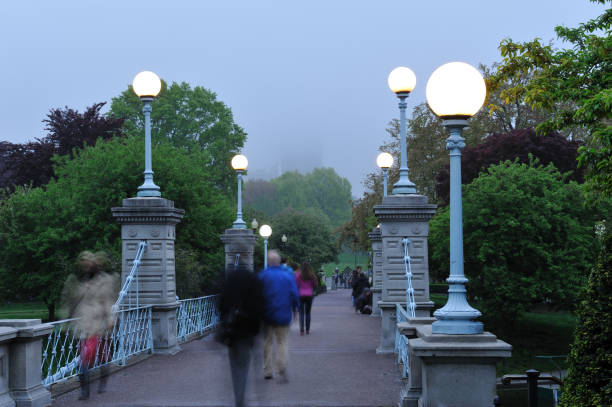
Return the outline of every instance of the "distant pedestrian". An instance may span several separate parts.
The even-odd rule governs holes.
[[[289,265],[288,266],[288,262],[287,257],[283,256],[281,258],[281,262],[280,267],[287,271],[288,272],[292,275],[294,274],[294,268]]]
[[[356,302],[356,311],[357,311],[363,314],[372,314],[372,294],[370,288],[365,288],[357,299]]]
[[[304,331],[306,334],[310,334],[311,317],[311,311],[315,288],[317,287],[317,279],[309,262],[305,262],[300,266],[299,271],[295,276],[300,302],[299,312],[300,334],[304,336]]]
[[[82,251],[78,256],[77,263],[80,273],[78,277],[73,275],[68,278],[65,284],[63,294],[64,308],[69,318],[74,318],[74,331],[79,337],[79,354],[80,358],[79,377],[81,388],[80,400],[87,400],[90,394],[89,377],[89,369],[93,367],[96,360],[102,365],[102,371],[98,389],[99,393],[105,392],[107,369],[106,363],[108,360],[110,351],[107,337],[115,322],[114,314],[112,309],[119,287],[118,276],[106,273],[109,262],[108,254],[101,252]]]
[[[333,277],[333,281],[334,285],[333,284],[333,289],[338,289],[339,287],[339,283],[340,279],[339,274],[339,268],[337,267],[336,266]]]
[[[299,305],[299,301],[295,278],[280,267],[280,256],[274,249],[268,252],[268,267],[257,275],[263,284],[264,312],[264,377],[270,380],[273,376],[275,367],[282,380],[287,382],[288,344],[288,337],[289,329],[292,319],[292,311],[295,318]],[[276,354],[272,351],[276,340]]]
[[[217,340],[227,345],[236,407],[243,407],[249,367],[252,355],[254,340],[260,329],[260,321],[263,315],[263,299],[261,282],[252,271],[239,266],[238,269],[227,272],[219,300],[219,309],[221,320],[220,327],[217,332]]]

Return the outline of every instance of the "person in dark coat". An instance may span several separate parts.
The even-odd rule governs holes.
[[[260,332],[260,322],[263,315],[263,299],[261,282],[252,271],[243,266],[239,266],[236,270],[232,270],[226,273],[226,278],[221,293],[219,303],[219,311],[221,322],[217,335],[218,340],[228,346],[228,352],[236,407],[243,407],[248,374],[255,337]]]
[[[370,288],[365,288],[357,299],[356,302],[356,310],[364,314],[372,314],[372,294]]]

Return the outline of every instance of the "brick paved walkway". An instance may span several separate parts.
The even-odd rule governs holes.
[[[311,335],[301,337],[296,323],[292,326],[290,336],[289,383],[284,384],[275,379],[263,380],[261,348],[256,349],[254,364],[251,369],[247,393],[248,406],[253,407],[299,406],[328,407],[395,406],[399,399],[401,383],[400,374],[391,355],[377,355],[375,351],[380,337],[380,318],[355,314],[351,307],[350,290],[337,290],[316,297],[313,305]],[[53,406],[169,407],[218,407],[233,406],[233,397],[226,350],[210,336],[182,345],[182,352],[172,356],[154,356],[110,375],[107,393],[96,394],[97,383],[92,383],[92,395],[89,401],[78,401],[78,390],[61,395],[54,401]]]

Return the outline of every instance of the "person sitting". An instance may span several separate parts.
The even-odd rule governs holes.
[[[357,299],[356,302],[356,311],[360,312],[363,314],[372,314],[372,293],[369,288],[365,288]]]

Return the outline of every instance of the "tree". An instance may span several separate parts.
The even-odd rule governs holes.
[[[321,265],[332,261],[336,261],[338,252],[329,225],[324,222],[321,218],[305,213],[299,212],[293,209],[286,209],[274,217],[271,225],[274,232],[270,239],[272,247],[281,248],[284,254],[285,254],[294,261],[300,263],[306,261],[310,262],[315,270],[319,269]],[[282,245],[281,238],[284,233],[288,238],[287,243]]]
[[[612,8],[608,7],[600,16],[582,24],[577,28],[570,28],[559,26],[555,28],[558,38],[570,44],[569,48],[555,49],[550,45],[542,45],[539,39],[518,44],[510,39],[503,40],[499,48],[504,58],[490,82],[490,87],[494,90],[500,88],[500,84],[529,72],[535,71],[533,77],[525,83],[520,83],[502,90],[500,95],[504,104],[520,102],[538,109],[545,109],[551,112],[551,116],[537,127],[538,133],[547,134],[553,131],[571,128],[584,128],[586,132],[586,144],[580,150],[579,163],[587,168],[586,184],[590,190],[609,196],[612,192],[612,78],[610,74],[612,68],[610,27],[612,20]],[[610,0],[592,0],[593,3],[610,4]]]
[[[268,215],[274,215],[286,208],[291,208],[303,212],[308,212],[316,216],[320,217],[334,229],[348,220],[350,216],[351,186],[348,180],[340,176],[331,168],[315,168],[313,171],[304,175],[296,171],[285,172],[280,176],[269,181],[257,180],[249,181],[245,187],[245,205]]]
[[[74,157],[65,156],[56,158],[55,173],[57,177],[44,188],[22,188],[6,199],[0,201],[0,259],[0,285],[4,294],[38,297],[48,305],[51,319],[65,280],[78,253],[83,250],[106,250],[118,259],[121,248],[119,226],[111,216],[110,207],[121,205],[122,199],[133,196],[142,182],[144,159],[142,152],[143,137],[114,138],[74,152]],[[224,254],[219,235],[234,220],[233,204],[209,181],[210,175],[200,163],[209,159],[207,151],[176,148],[167,141],[158,143],[152,151],[156,183],[160,185],[163,197],[173,200],[177,207],[186,209],[185,217],[177,226],[177,253],[181,250],[197,253],[200,293],[210,288],[222,269]],[[192,260],[186,259],[184,264],[189,265]]]
[[[106,104],[102,102],[89,106],[83,114],[67,107],[63,109],[51,109],[44,121],[47,135],[41,139],[23,144],[16,144],[5,142],[0,142],[0,188],[26,185],[41,186],[49,182],[53,175],[52,158],[55,154],[60,155],[69,155],[75,149],[95,144],[98,139],[106,140],[121,134],[120,130],[123,124],[123,120],[102,116],[99,111]]]
[[[603,235],[602,246],[596,268],[590,275],[586,289],[576,312],[578,319],[573,343],[569,357],[569,366],[567,378],[564,382],[561,405],[566,406],[599,406],[612,405],[612,340],[612,287],[612,234]]]
[[[562,173],[571,173],[567,179],[583,183],[583,171],[577,168],[577,152],[581,143],[577,141],[569,141],[558,133],[554,133],[544,136],[538,136],[533,129],[523,129],[504,134],[495,134],[490,136],[481,144],[474,146],[468,146],[463,150],[461,158],[462,171],[461,176],[463,184],[468,184],[491,165],[505,161],[517,159],[523,163],[528,163],[531,155],[535,157],[544,165],[551,163]],[[439,172],[436,178],[436,194],[441,204],[447,205],[449,200],[450,175],[448,163]]]
[[[502,318],[512,322],[520,312],[529,310],[537,303],[544,302],[568,309],[575,303],[578,290],[584,283],[597,252],[598,242],[594,231],[596,222],[605,218],[603,207],[587,206],[580,185],[572,181],[568,183],[553,165],[543,167],[532,158],[527,164],[514,160],[491,166],[468,185],[464,185],[463,218],[465,273],[469,279],[468,294],[472,300],[476,299],[483,314],[490,318]],[[434,279],[447,278],[449,267],[449,208],[445,207],[430,221],[430,273]],[[605,214],[610,214],[609,205]]]
[[[199,86],[192,88],[185,82],[168,85],[162,80],[162,91],[152,103],[151,121],[152,141],[158,143],[169,139],[175,147],[191,150],[199,149],[207,152],[207,160],[200,163],[207,170],[214,185],[229,194],[235,193],[234,172],[230,165],[231,158],[238,153],[246,140],[246,132],[234,122],[232,110],[216,98],[216,93]],[[127,136],[136,136],[144,133],[144,115],[142,111],[142,103],[130,86],[121,95],[113,99],[109,115],[113,117],[125,119],[124,131]]]

